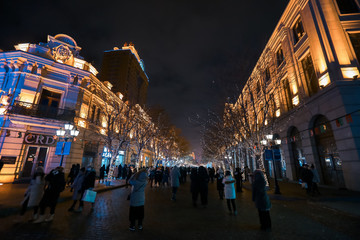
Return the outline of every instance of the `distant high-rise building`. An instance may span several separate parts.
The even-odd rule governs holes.
[[[100,79],[105,82],[106,81],[110,82],[113,86],[113,92],[120,92],[124,96],[124,100],[129,102],[131,104],[137,104],[144,106],[146,102],[147,94],[148,82],[148,78],[145,72],[144,63],[140,58],[133,44],[132,43],[128,44],[125,43],[121,50],[116,47],[112,50],[106,51],[104,52],[102,64],[100,72]]]

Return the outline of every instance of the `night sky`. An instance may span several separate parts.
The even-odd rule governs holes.
[[[66,34],[74,38],[82,49],[81,55],[100,70],[103,51],[111,49],[116,46],[120,48],[126,42],[133,42],[140,56],[144,60],[147,74],[150,80],[148,92],[148,105],[157,104],[163,106],[169,113],[174,124],[182,130],[184,136],[188,138],[196,152],[200,151],[198,130],[187,119],[197,114],[203,115],[207,109],[219,108],[234,84],[241,85],[247,79],[287,4],[287,0],[270,1],[266,0],[249,1],[231,0],[180,0],[174,1],[168,0],[154,1],[150,0],[110,1],[106,0],[100,1],[35,1],[0,1],[0,18],[1,22],[0,33],[0,49],[13,50],[16,43],[38,43],[47,41],[47,35]]]

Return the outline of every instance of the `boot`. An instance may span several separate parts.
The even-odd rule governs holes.
[[[45,215],[39,215],[38,219],[33,222],[33,223],[37,224],[35,223],[42,223],[45,219]]]
[[[79,207],[76,211],[75,209],[75,212],[81,213],[83,209],[83,207]]]
[[[45,222],[51,222],[54,218],[54,214],[50,214],[52,215],[49,215],[49,217],[45,219]]]

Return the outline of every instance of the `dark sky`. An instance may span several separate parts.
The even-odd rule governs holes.
[[[140,56],[144,60],[147,74],[150,80],[148,92],[148,104],[160,104],[169,112],[174,124],[182,130],[184,136],[188,138],[194,148],[199,149],[199,135],[196,128],[188,122],[188,117],[197,114],[203,114],[208,109],[219,107],[232,84],[244,82],[250,73],[282,14],[288,2],[287,0],[247,0],[190,0],[163,0],[159,1],[143,0],[64,1],[23,1],[1,1],[0,6],[0,49],[12,50],[14,44],[27,42],[32,43],[46,42],[46,35],[67,34],[74,38],[82,49],[81,54],[88,62],[92,62],[99,70],[103,51],[111,49],[116,46],[120,47],[126,42],[133,42]]]

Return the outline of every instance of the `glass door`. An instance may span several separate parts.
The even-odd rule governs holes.
[[[32,177],[31,176],[34,171],[35,171],[36,167],[40,166],[45,167],[46,159],[48,151],[48,147],[29,146],[28,149],[26,156],[22,173],[21,177],[26,178]]]

